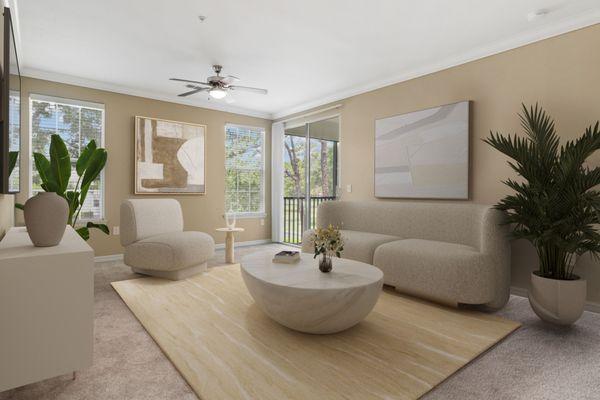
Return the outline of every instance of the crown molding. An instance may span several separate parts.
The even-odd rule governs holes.
[[[126,86],[108,83],[70,75],[26,67],[25,55],[22,49],[18,9],[17,0],[3,0],[4,7],[10,7],[15,39],[15,45],[19,59],[20,72],[22,76],[84,87],[140,97],[201,108],[266,119],[272,119],[271,113],[252,110],[223,103],[213,102],[197,99],[193,100],[180,98],[160,93],[132,88]]]
[[[238,107],[226,104],[201,100],[187,100],[160,93],[131,88],[130,87],[32,68],[23,67],[24,59],[21,44],[17,0],[4,0],[5,4],[13,10],[13,18],[16,31],[15,38],[21,66],[21,75],[29,77],[135,96],[208,109],[273,120],[277,120],[327,104],[381,88],[413,79],[514,49],[520,47],[600,23],[600,10],[557,22],[550,26],[539,27],[491,44],[477,48],[459,55],[384,79],[370,82],[345,89],[327,96],[270,113]]]
[[[272,119],[272,114],[238,107],[227,104],[196,99],[197,100],[189,100],[155,92],[137,89],[115,84],[78,77],[70,75],[47,71],[26,67],[21,67],[21,75],[27,77],[83,87],[151,99],[190,106],[207,109],[266,119]]]
[[[295,106],[279,110],[273,113],[272,118],[277,120],[327,104],[381,88],[413,79],[497,54],[583,28],[595,25],[600,23],[600,10],[566,20],[562,20],[553,25],[530,30],[503,40],[492,43],[429,65],[396,75],[392,77],[348,88],[320,99],[299,104]]]

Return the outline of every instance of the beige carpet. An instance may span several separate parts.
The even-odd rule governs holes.
[[[111,283],[114,288],[202,400],[242,399],[414,399],[422,395],[517,328],[520,324],[493,315],[449,309],[401,296],[393,292],[384,292],[374,310],[362,323],[347,331],[335,335],[315,336],[292,331],[272,321],[256,308],[244,285],[237,265],[215,269],[184,281],[174,282],[151,278],[144,278]]]

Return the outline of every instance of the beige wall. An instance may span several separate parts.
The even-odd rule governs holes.
[[[474,203],[493,204],[510,191],[499,181],[514,175],[501,154],[482,142],[491,130],[507,133],[521,132],[517,116],[521,102],[528,104],[538,102],[555,118],[557,129],[564,141],[580,135],[586,127],[600,119],[600,25],[591,27],[429,75],[352,97],[332,104],[341,103],[341,186],[344,200],[374,200],[373,161],[375,119],[465,100],[472,100],[472,118],[470,196]],[[515,243],[513,247],[513,286],[527,288],[530,270],[536,267],[537,261],[535,254],[527,243]],[[588,300],[600,303],[600,266],[586,257],[579,262],[578,271],[588,279]],[[600,164],[600,152],[591,160],[594,166]],[[345,193],[347,184],[352,184],[352,193]]]
[[[373,200],[373,144],[375,119],[463,100],[472,100],[470,202],[493,204],[509,191],[499,181],[514,175],[506,164],[506,159],[481,141],[492,130],[506,133],[521,132],[517,116],[521,101],[528,104],[538,102],[555,118],[558,131],[564,140],[575,138],[588,126],[600,118],[600,45],[600,24],[419,78],[342,100],[341,117],[341,182],[344,200]],[[265,120],[72,86],[25,78],[23,88],[24,100],[30,92],[105,103],[106,107],[106,145],[110,155],[107,170],[107,216],[110,227],[118,224],[118,207],[121,200],[132,196],[133,176],[133,116],[142,115],[204,124],[208,125],[207,160],[207,196],[176,196],[183,204],[187,229],[197,229],[209,232],[223,223],[221,216],[224,210],[224,152],[223,135],[224,123],[230,122],[264,126],[267,130],[267,165],[270,165],[270,122]],[[529,244],[516,242],[513,246],[513,286],[527,288],[529,271],[537,266],[535,254]],[[600,266],[586,257],[578,262],[578,272],[588,279],[588,300],[600,303]],[[245,241],[270,238],[270,220],[266,218],[264,227],[256,220],[244,220],[239,223],[248,230],[238,238]],[[98,256],[121,252],[117,237],[94,233],[91,242]],[[591,165],[600,165],[600,153],[592,159]],[[0,212],[0,227],[6,226],[4,214]],[[267,206],[269,211],[270,185],[267,181]],[[352,184],[353,193],[345,193],[346,184]],[[0,200],[0,211],[7,202],[6,197]],[[22,121],[29,121],[26,106]],[[222,242],[224,238],[217,236],[217,241]]]
[[[105,171],[106,193],[106,216],[109,227],[119,225],[119,207],[122,200],[133,197],[134,168],[133,153],[134,131],[134,116],[138,115],[207,125],[206,154],[206,195],[190,195],[170,196],[179,200],[182,204],[186,230],[201,230],[214,236],[216,243],[223,243],[224,235],[214,232],[215,228],[223,226],[225,178],[224,159],[224,124],[235,123],[266,128],[266,163],[267,167],[266,180],[266,210],[270,211],[270,121],[268,120],[126,95],[29,78],[24,78],[22,90],[22,104],[28,104],[29,95],[33,93],[101,103],[105,104],[105,146],[108,152],[108,161]],[[266,217],[262,226],[259,219],[242,219],[237,224],[247,230],[236,237],[241,241],[270,239],[270,218]],[[122,253],[118,236],[107,236],[95,229],[89,242],[98,256]],[[22,171],[22,187],[26,188],[28,184],[27,179],[29,166],[24,161],[21,165]],[[22,121],[29,121],[29,111],[26,105],[22,112]],[[29,122],[23,125],[23,138],[28,137]],[[25,201],[25,196],[22,192],[17,199],[21,202]],[[19,211],[18,221],[23,220]],[[151,196],[138,196],[146,198]]]

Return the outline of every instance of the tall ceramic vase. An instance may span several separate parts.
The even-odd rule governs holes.
[[[34,245],[40,247],[45,247],[54,246],[60,243],[64,234],[67,224],[69,209],[67,201],[53,192],[41,192],[27,201],[24,206],[24,214],[25,224],[30,238]]]

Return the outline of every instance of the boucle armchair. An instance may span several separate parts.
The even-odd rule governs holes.
[[[174,280],[183,279],[206,270],[208,261],[214,254],[214,239],[206,233],[191,231],[183,231],[183,217],[181,207],[178,201],[173,199],[130,199],[122,202],[120,210],[121,218],[121,229],[120,242],[125,247],[124,256],[124,263],[131,267],[134,272]]]
[[[384,283],[404,293],[455,306],[459,304],[484,304],[493,308],[500,308],[508,301],[510,281],[510,247],[506,229],[501,224],[502,214],[490,206],[471,204],[372,201],[362,202],[332,201],[319,205],[316,225],[322,227],[331,224],[339,226],[346,243],[342,256],[375,265],[384,272]],[[312,252],[308,238],[311,232],[306,231],[303,238],[303,251]]]

